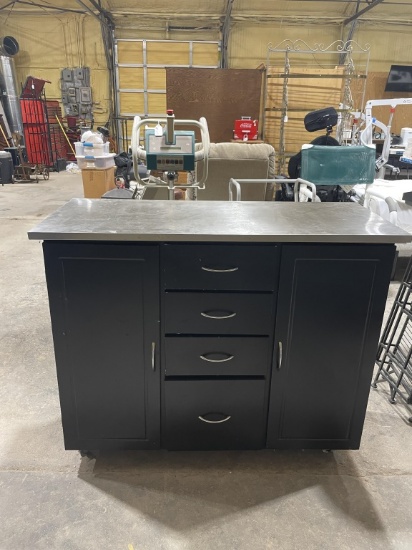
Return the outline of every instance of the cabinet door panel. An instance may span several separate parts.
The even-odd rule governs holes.
[[[45,243],[45,257],[56,354],[56,359],[66,448],[144,448],[158,445],[160,428],[159,411],[159,374],[151,369],[152,342],[158,342],[159,307],[158,303],[157,272],[158,253],[156,247],[113,245],[62,245]]]
[[[283,247],[275,338],[278,357],[273,370],[269,422],[268,447],[306,447],[357,448],[360,440],[372,372],[395,247],[387,246],[297,246],[290,245]],[[282,349],[282,360],[280,356],[280,345]]]

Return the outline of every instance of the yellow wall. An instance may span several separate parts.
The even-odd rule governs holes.
[[[267,45],[271,42],[274,47],[283,40],[288,39],[294,41],[299,39],[304,41],[311,47],[322,42],[326,47],[337,39],[346,38],[350,25],[342,29],[337,25],[285,25],[276,22],[268,23],[259,23],[237,22],[232,26],[229,51],[231,68],[253,68],[266,60]],[[394,25],[379,25],[368,23],[360,23],[357,28],[353,37],[361,47],[365,47],[366,43],[370,45],[370,52],[369,71],[386,71],[392,63],[397,64],[411,64],[412,36],[410,26]]]
[[[411,65],[412,35],[410,26],[389,24],[383,25],[379,25],[368,23],[362,23],[355,32],[354,39],[361,44],[370,44],[371,53],[369,70],[372,72],[385,71],[389,70],[390,64]]]
[[[92,16],[79,14],[45,15],[44,11],[37,15],[16,14],[0,12],[0,35],[13,35],[20,43],[20,52],[15,58],[18,79],[22,84],[28,75],[40,77],[52,81],[46,87],[47,98],[60,100],[60,70],[65,67],[90,66],[93,93],[95,118],[97,123],[105,123],[109,114],[108,74],[101,36],[100,24]],[[229,65],[233,68],[254,68],[265,62],[268,43],[279,44],[283,39],[304,40],[311,48],[317,43],[329,44],[345,36],[348,30],[332,24],[283,24],[279,21],[266,22],[238,21],[232,25],[229,47]],[[369,71],[387,71],[391,63],[409,64],[412,45],[412,34],[409,26],[393,25],[378,26],[370,23],[360,23],[353,37],[363,46],[368,42],[371,46]],[[205,32],[166,31],[165,22],[148,18],[144,22],[136,18],[129,17],[118,20],[117,37],[128,38],[202,40],[220,39],[216,19],[212,18],[209,23],[211,29]],[[208,27],[207,21],[193,21],[193,27],[200,23]]]
[[[269,42],[274,47],[284,40],[288,39],[293,41],[300,40],[304,41],[309,47],[313,48],[316,43],[322,43],[328,45],[334,41],[340,39],[340,28],[337,26],[308,26],[304,27],[295,25],[283,25],[280,23],[246,23],[234,23],[231,32],[231,38],[229,48],[230,62],[231,68],[254,68],[261,63],[266,63],[267,49]]]
[[[267,47],[270,42],[274,46],[286,39],[294,41],[300,39],[312,47],[316,44],[322,44],[326,46],[340,39],[345,39],[350,28],[350,24],[343,28],[336,24],[285,24],[276,21],[268,22],[237,21],[232,24],[229,45],[229,60],[231,68],[254,68],[266,61]],[[358,23],[353,39],[362,47],[369,44],[370,50],[369,71],[386,71],[392,63],[405,64],[410,64],[410,52],[412,48],[412,34],[409,26],[389,24],[375,24],[367,22]],[[131,38],[189,40],[216,40],[220,38],[218,31],[192,32],[166,31],[164,22],[145,20],[144,24],[130,17],[123,23],[124,27],[119,26],[116,31],[116,35],[120,38]],[[193,21],[194,26],[199,22]],[[210,25],[215,25],[214,20]]]
[[[60,85],[60,70],[67,67],[88,66],[91,70],[91,84],[93,95],[95,120],[98,125],[106,122],[109,114],[109,98],[108,75],[102,42],[99,22],[90,16],[72,14],[68,15],[50,16],[20,15],[16,16],[12,14],[8,17],[1,15],[0,20],[1,36],[10,35],[16,38],[20,46],[20,51],[15,57],[18,82],[23,84],[29,75],[51,81],[45,88],[47,99],[61,99]]]

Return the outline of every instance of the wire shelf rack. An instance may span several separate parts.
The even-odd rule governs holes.
[[[412,257],[411,257],[399,288],[379,344],[376,362],[378,366],[378,370],[372,384],[372,388],[377,388],[377,383],[381,380],[386,380],[389,385],[390,397],[389,402],[396,403],[397,397],[408,406],[412,404],[412,286]],[[412,415],[409,420],[412,424]],[[412,411],[408,408],[409,414]]]

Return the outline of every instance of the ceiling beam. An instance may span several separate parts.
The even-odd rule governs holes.
[[[86,12],[79,10],[75,10],[75,9],[59,7],[50,5],[50,4],[47,5],[42,3],[38,3],[31,1],[19,0],[15,0],[15,2],[11,2],[11,3],[20,5],[27,5],[41,8],[41,9],[58,11],[63,12],[71,12],[76,13],[83,14]],[[5,8],[7,6],[11,4],[7,4],[8,5],[3,7]],[[16,14],[18,10],[15,10]]]
[[[355,14],[348,18],[343,21],[343,25],[345,25],[357,19],[362,15],[372,9],[377,5],[382,3],[385,0],[375,0],[372,2],[366,7],[361,10],[356,12]]]
[[[353,20],[347,36],[346,39],[345,43],[347,43],[353,39],[353,36],[358,23],[357,19]],[[340,54],[339,59],[339,65],[344,65],[347,57],[348,53],[347,51],[344,51]],[[361,0],[358,0],[357,3],[355,13],[354,15],[358,15],[359,11]]]
[[[100,16],[93,12],[93,10],[89,7],[81,0],[76,0],[77,3],[85,9],[89,13],[94,17],[99,20],[100,23],[101,21]]]
[[[96,2],[96,0],[89,0],[90,2],[96,9],[99,13],[101,15],[107,19],[113,25],[115,24],[112,15],[106,10],[101,7],[100,3]]]

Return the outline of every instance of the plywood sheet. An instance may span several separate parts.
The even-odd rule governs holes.
[[[234,121],[242,116],[251,116],[254,120],[259,118],[261,83],[261,75],[258,69],[211,69],[189,68],[166,68],[167,102],[168,108],[173,108],[178,119],[198,119],[204,115],[208,123],[211,142],[227,142],[233,138]]]
[[[302,68],[291,69],[287,86],[288,104],[290,110],[303,108],[309,111],[325,107],[325,102],[330,99],[340,98],[340,92],[342,88],[343,76],[343,66],[330,69]],[[269,68],[267,74],[268,78],[267,85],[267,107],[281,107],[283,95],[284,70],[279,68]]]

